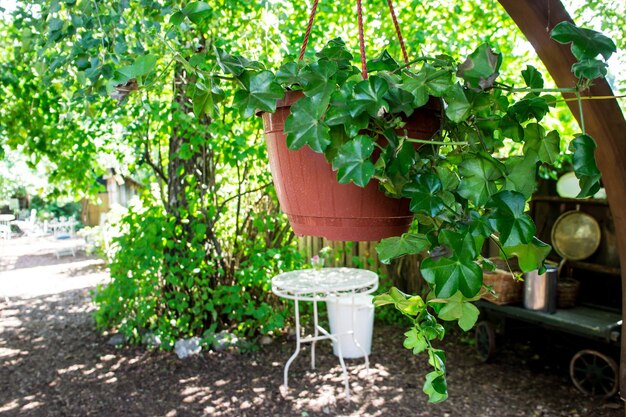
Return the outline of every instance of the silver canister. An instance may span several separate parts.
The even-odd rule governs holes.
[[[546,264],[546,270],[543,274],[539,274],[538,269],[524,274],[524,306],[526,309],[551,313],[556,312],[557,286],[557,266],[552,264]]]

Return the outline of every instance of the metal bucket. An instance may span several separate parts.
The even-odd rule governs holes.
[[[543,274],[539,274],[538,269],[524,274],[524,306],[526,309],[551,313],[556,312],[557,284],[558,269],[556,265],[546,264],[546,270]]]

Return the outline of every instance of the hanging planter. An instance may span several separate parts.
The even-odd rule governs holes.
[[[343,183],[337,182],[337,174],[327,159],[314,144],[289,146],[285,124],[291,113],[291,107],[306,94],[310,98],[312,89],[319,90],[320,86],[304,82],[304,91],[287,91],[284,98],[276,103],[276,112],[259,112],[262,116],[271,170],[281,209],[287,215],[292,228],[297,235],[324,237],[330,240],[343,241],[375,241],[394,236],[399,236],[408,231],[414,216],[410,209],[410,200],[397,194],[393,197],[386,195],[377,181],[364,181],[360,185],[358,179],[351,178]],[[423,106],[405,113],[400,118],[402,127],[389,134],[425,141],[430,141],[441,127],[441,100],[430,97]],[[312,78],[332,77],[331,72],[349,69],[346,75],[359,72],[347,62],[331,64],[323,56],[316,66],[321,71]],[[364,81],[368,76],[364,47],[362,14],[360,0],[358,6],[359,39],[361,48],[361,74]],[[377,142],[384,147],[385,141],[384,135],[370,131],[371,123],[366,119],[365,123],[359,120],[354,125],[363,123],[362,130],[352,125],[352,129],[374,138],[378,137]],[[316,1],[312,9],[300,54],[299,61],[303,59],[317,6]],[[388,3],[406,64],[408,65],[408,57],[392,5]],[[285,70],[287,77],[297,78],[300,69],[292,67]],[[375,148],[368,160],[373,164],[380,158],[380,150]],[[343,42],[337,40],[328,44],[337,52],[344,48]],[[341,88],[349,84],[338,76],[337,87]],[[393,98],[386,97],[387,102],[394,106]],[[413,147],[416,151],[422,144],[414,143]],[[388,65],[381,60],[380,65]],[[392,194],[395,190],[386,190]],[[292,117],[299,118],[297,113]]]
[[[290,223],[296,235],[317,236],[338,241],[375,241],[392,236],[398,236],[407,231],[413,219],[413,215],[409,207],[409,199],[388,197],[380,190],[377,182],[373,181],[363,187],[352,184],[342,184],[337,182],[337,176],[323,154],[316,153],[307,146],[294,151],[288,149],[284,127],[292,105],[304,95],[299,91],[288,91],[284,99],[278,101],[274,113],[262,112],[268,155],[274,183],[282,211],[287,214]],[[433,99],[428,105],[419,109],[407,119],[404,128],[410,137],[428,140],[440,129],[440,103]]]

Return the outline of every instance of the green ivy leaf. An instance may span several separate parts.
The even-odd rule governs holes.
[[[352,54],[347,49],[344,41],[340,38],[334,38],[328,42],[320,52],[316,53],[316,56],[320,59],[328,60],[335,63],[340,70],[348,69],[352,67],[351,63],[353,59]]]
[[[352,123],[353,119],[349,111],[349,101],[351,100],[353,89],[356,84],[354,81],[348,81],[342,85],[339,89],[332,93],[330,100],[330,106],[324,117],[324,121],[330,126],[346,125],[346,127]]]
[[[497,193],[497,186],[496,181],[502,177],[504,169],[499,162],[489,155],[480,153],[482,154],[469,154],[467,158],[459,165],[459,172],[461,176],[461,180],[458,190],[459,195],[471,201],[477,206],[481,206],[485,204],[493,194]]]
[[[404,300],[408,297],[395,287],[391,287],[388,292],[378,295],[374,297],[373,302],[376,307],[381,306],[389,304],[395,304]]]
[[[324,151],[324,155],[329,164],[332,164],[332,162],[337,155],[341,146],[350,140],[342,126],[331,126],[330,129],[330,134],[331,142]]]
[[[487,218],[481,214],[474,210],[470,210],[469,217],[471,219],[468,224],[469,228],[469,233],[472,235],[477,253],[480,253],[487,237],[488,237],[493,233],[493,229]]]
[[[411,316],[417,316],[425,311],[425,303],[419,295],[409,297],[393,286],[388,292],[375,296],[373,302],[376,307],[392,304],[400,311]]]
[[[297,101],[291,108],[291,113],[287,118],[285,122],[285,131],[287,134],[287,145],[290,150],[296,150],[307,144],[315,152],[321,153],[331,144],[330,129],[328,125],[320,119],[328,102],[320,102],[323,98],[321,95],[313,97],[304,97]]]
[[[406,73],[403,73],[402,78],[402,89],[408,92],[413,95],[413,102],[412,104],[415,109],[424,105],[428,102],[429,98],[428,91],[424,82],[425,76],[421,75],[421,73],[416,77],[410,75]]]
[[[400,67],[398,64],[390,55],[387,50],[383,50],[380,56],[368,61],[366,65],[368,72],[383,71],[392,71]]]
[[[396,301],[395,306],[398,310],[405,314],[412,316],[417,316],[423,312],[425,308],[425,303],[419,295],[415,295],[402,300]]]
[[[594,140],[590,135],[581,134],[576,136],[570,145],[570,148],[573,152],[573,164],[575,172],[580,175],[593,176],[600,175],[600,172],[596,164],[595,156],[594,152],[597,146]]]
[[[263,71],[256,73],[244,72],[239,79],[243,87],[234,94],[233,105],[238,107],[244,118],[248,118],[255,114],[257,110],[272,112],[276,111],[276,104],[277,100],[283,98],[284,92],[281,86],[275,82],[273,73],[269,71]]]
[[[417,328],[413,328],[404,334],[405,338],[403,345],[406,349],[412,350],[413,353],[417,355],[422,352],[426,349],[428,345],[426,339],[423,334],[416,329]]]
[[[443,190],[452,191],[456,190],[460,183],[459,177],[457,176],[455,172],[450,169],[449,165],[438,164],[435,168],[435,170],[441,182]]]
[[[436,68],[430,64],[425,63],[421,69],[419,75],[424,76],[424,83],[429,94],[437,97],[441,97],[456,83],[456,79],[452,70],[451,67],[441,68]],[[443,55],[438,55],[437,59],[443,59]]]
[[[392,139],[388,139],[390,145],[386,148],[386,152],[379,159],[379,163],[384,161],[384,168],[377,167],[378,179],[387,192],[394,196],[400,196],[403,188],[410,180],[409,173],[415,162],[416,152],[411,142],[403,141],[396,137],[399,143],[393,143]],[[385,137],[389,138],[390,132],[386,131]],[[380,172],[385,169],[384,173]]]
[[[385,264],[389,264],[392,259],[405,255],[418,254],[426,250],[430,247],[430,242],[424,237],[426,236],[406,233],[401,236],[382,239],[376,246],[376,250],[378,254],[380,261]]]
[[[434,316],[428,313],[428,311],[424,310],[423,318],[420,324],[420,327],[423,333],[427,340],[433,340],[438,339],[442,340],[445,335],[445,328],[440,324],[439,324]]]
[[[492,87],[495,80],[499,74],[499,69],[502,62],[502,53],[494,53],[490,46],[486,43],[481,45],[469,55],[467,59],[460,65],[457,72],[457,76],[463,78],[468,86],[475,89],[484,90]]]
[[[305,66],[300,72],[299,77],[302,83],[305,95],[312,96],[319,94],[329,94],[335,87],[335,82],[333,77],[337,71],[337,66],[334,62],[326,61],[319,61]]]
[[[535,190],[536,186],[536,179],[537,164],[535,156],[517,157],[510,157],[503,162],[506,168],[505,184],[504,189],[518,192],[522,194],[525,199],[529,199]]]
[[[581,189],[580,193],[577,196],[577,198],[581,198],[592,197],[601,189],[601,185],[599,181],[600,177],[598,176],[587,176],[581,175],[577,177],[579,180],[579,185]]]
[[[442,190],[442,185],[437,175],[430,173],[426,173],[416,177],[414,181],[406,185],[403,190],[403,195],[407,197],[411,198],[410,210],[415,213],[422,212],[432,217],[438,215],[444,208],[443,200],[436,194]]]
[[[600,182],[601,174],[597,166],[594,153],[596,146],[594,139],[590,135],[580,134],[570,143],[570,149],[573,153],[573,160],[574,172],[579,180],[581,191],[577,197],[586,197],[593,196],[600,188]]]
[[[448,397],[447,389],[447,385],[444,371],[432,371],[425,376],[425,382],[423,388],[423,392],[427,395],[429,399],[429,403],[439,403],[445,401]]]
[[[571,50],[573,54],[578,60],[591,59],[595,58],[600,54],[607,60],[617,49],[615,43],[609,38],[599,32],[589,29],[577,27],[571,22],[564,21],[556,25],[551,32],[551,37],[556,41],[563,44],[572,43]]]
[[[513,246],[521,244],[529,243],[535,235],[536,231],[535,225],[531,218],[524,212],[526,200],[522,194],[514,191],[505,190],[493,195],[487,206],[493,209],[492,213],[488,216],[492,226],[498,232],[501,243],[505,246]]]
[[[276,82],[283,85],[289,86],[300,83],[299,82],[298,74],[299,72],[298,64],[295,62],[292,61],[282,64],[276,74]]]
[[[558,159],[560,152],[560,138],[558,132],[554,130],[550,132],[546,135],[543,127],[537,123],[529,123],[524,129],[524,134],[525,142],[523,150],[525,155],[532,156],[531,154],[534,153],[539,161],[554,164]]]
[[[516,120],[510,115],[506,114],[499,120],[498,127],[504,137],[509,138],[516,142],[521,142],[524,136],[524,132],[523,128],[520,123]]]
[[[420,269],[425,280],[434,287],[437,297],[445,298],[450,297],[459,291],[468,298],[474,297],[480,289],[482,284],[482,270],[474,261],[476,250],[473,237],[470,233],[463,234],[444,229],[440,234],[439,243],[447,246],[452,252],[451,257],[442,257],[436,260],[431,257],[422,261]]]
[[[208,111],[212,114],[216,114],[215,104],[217,104],[225,98],[225,93],[216,83],[211,80],[212,85],[210,89],[205,86],[204,83],[198,82],[194,86],[192,98],[193,110],[196,117],[200,117]]]
[[[458,320],[459,327],[463,330],[466,331],[470,330],[476,322],[480,313],[477,307],[465,298],[461,292],[458,292],[449,298],[447,302],[438,313],[439,318],[446,321],[451,321]]]
[[[244,59],[238,56],[234,56],[227,53],[221,49],[215,48],[216,61],[220,67],[226,74],[230,74],[238,77],[242,75],[244,71],[245,64]]]
[[[459,123],[467,119],[470,114],[471,104],[465,94],[463,87],[457,83],[445,94],[444,98],[447,104],[445,111],[446,116],[455,123]]]
[[[414,111],[414,107],[413,103],[415,98],[412,94],[402,89],[394,87],[390,89],[387,93],[384,98],[389,103],[390,109],[389,107],[390,112],[398,114],[403,111],[406,116],[410,116]]]
[[[388,105],[384,98],[385,95],[389,89],[389,84],[382,78],[377,76],[373,76],[368,79],[357,83],[354,89],[353,99],[350,105],[349,110],[352,117],[355,117],[365,112],[371,116],[376,117],[382,108],[388,109]]]
[[[529,272],[538,269],[542,266],[543,262],[549,254],[551,250],[551,246],[541,241],[534,236],[529,243],[510,246],[505,246],[504,249],[507,256],[517,256],[520,269],[524,272]],[[503,253],[502,256],[506,256]]]
[[[545,97],[538,97],[533,95],[529,95],[521,100],[510,106],[507,113],[519,123],[523,123],[533,118],[540,122],[548,112],[549,108]]]
[[[576,77],[580,79],[585,78],[592,80],[598,78],[603,77],[607,75],[607,71],[608,65],[602,61],[595,59],[585,59],[572,65],[571,70]]]
[[[525,70],[521,71],[522,76],[527,86],[532,89],[542,89],[544,86],[544,81],[541,73],[533,66],[527,65]]]
[[[333,170],[338,170],[338,183],[347,183],[352,182],[361,187],[365,187],[369,182],[373,175],[375,170],[370,158],[374,148],[373,141],[371,138],[365,135],[360,135],[341,146],[336,158],[333,161]]]

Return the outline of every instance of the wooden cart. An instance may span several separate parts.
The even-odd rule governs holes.
[[[584,306],[567,309],[559,309],[553,314],[530,310],[518,306],[498,305],[485,301],[476,302],[481,311],[481,321],[477,324],[475,334],[477,351],[481,359],[486,362],[492,359],[496,352],[496,333],[494,323],[504,325],[508,319],[513,319],[554,331],[568,333],[607,346],[619,346],[620,340],[621,315],[617,312]],[[569,370],[570,377],[574,385],[582,392],[589,395],[607,398],[614,395],[618,391],[619,385],[619,368],[612,354],[607,354],[595,349],[582,349],[575,354],[570,361]]]

